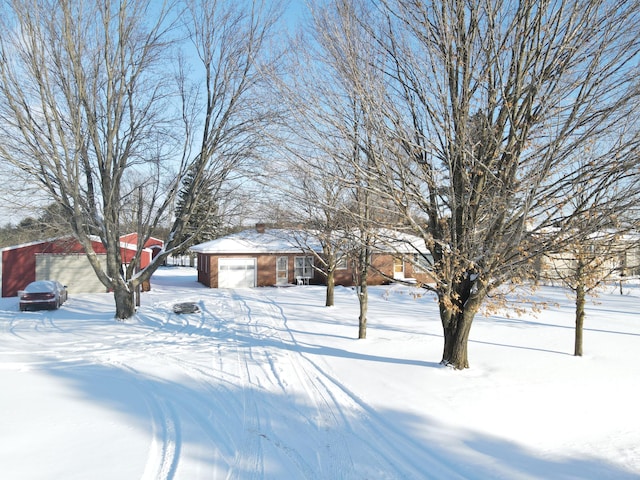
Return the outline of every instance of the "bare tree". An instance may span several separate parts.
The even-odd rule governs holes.
[[[571,228],[563,230],[560,238],[553,234],[553,229],[548,232],[541,232],[541,235],[553,235],[555,241],[547,242],[551,246],[538,261],[538,278],[543,281],[558,282],[570,290],[574,295],[575,315],[574,356],[582,356],[584,323],[586,315],[585,308],[587,297],[596,295],[599,289],[609,281],[623,278],[627,252],[635,246],[625,238],[633,232],[635,226],[627,221],[625,213],[632,207],[638,204],[637,188],[633,187],[635,174],[631,171],[617,170],[604,179],[584,178],[581,182],[573,184],[564,211],[571,216]],[[576,162],[580,169],[589,169],[590,148],[577,154]]]
[[[290,151],[295,161],[282,177],[282,180],[277,187],[282,194],[282,202],[287,205],[288,222],[302,227],[304,233],[297,236],[296,240],[302,250],[314,256],[314,269],[325,278],[326,284],[325,306],[333,306],[335,302],[335,273],[340,264],[347,262],[350,244],[345,232],[347,225],[344,210],[345,197],[344,192],[333,176],[327,175],[327,168],[331,168],[332,162],[307,156],[303,159],[298,157],[295,151]],[[307,243],[310,237],[322,247],[320,252]],[[322,167],[317,166],[316,161],[321,161]]]
[[[365,52],[360,57],[376,67],[386,87],[385,92],[356,90],[368,123],[375,126],[377,138],[372,181],[377,193],[394,201],[410,231],[424,239],[433,254],[435,284],[424,286],[437,293],[444,336],[442,363],[460,369],[469,367],[467,346],[473,318],[487,298],[497,287],[525,275],[534,259],[549,247],[538,234],[550,226],[560,227],[558,236],[547,241],[558,242],[582,211],[566,212],[566,191],[587,178],[605,181],[634,166],[637,138],[633,133],[620,142],[611,141],[611,132],[619,131],[637,108],[637,79],[638,42],[635,28],[640,17],[638,2],[600,0],[522,1],[517,4],[488,0],[427,2],[420,0],[379,0],[372,15],[359,11],[360,24],[377,46],[377,55]],[[600,146],[600,156],[585,170],[576,166],[572,152],[589,141]],[[344,0],[336,2],[339,6],[357,3]]]
[[[558,252],[548,252],[541,260],[541,266],[540,279],[544,281],[558,282],[572,291],[574,296],[575,316],[574,356],[583,356],[583,335],[585,316],[585,308],[587,296],[595,294],[597,289],[619,272],[617,261],[621,252],[617,249],[619,238],[614,232],[604,231],[598,234],[593,234],[588,238],[579,237],[572,241],[563,242],[564,251]]]
[[[257,102],[254,93],[259,84],[268,31],[273,27],[275,15],[260,2],[239,3],[225,2],[188,2],[184,13],[182,3],[160,4],[146,0],[126,2],[103,0],[95,2],[17,0],[3,3],[2,25],[4,33],[0,42],[0,156],[31,176],[64,211],[72,232],[83,246],[99,280],[114,292],[117,319],[126,319],[135,313],[133,293],[160,266],[166,257],[185,243],[181,234],[207,183],[221,185],[230,180],[242,162],[254,157],[268,110],[265,102]],[[184,25],[171,22],[176,18],[185,20],[203,68],[204,99],[188,79],[194,78],[184,62],[172,69],[176,51],[174,39],[184,36]],[[121,214],[126,208],[135,213],[139,236],[138,252],[123,272],[119,238],[123,224]],[[165,221],[172,221],[164,249],[144,271],[135,271],[145,240]],[[194,180],[180,215],[169,219],[180,183],[187,171],[194,172]],[[102,268],[91,245],[91,235],[98,235],[107,251],[106,268]],[[195,140],[201,145],[190,152]],[[180,82],[173,81],[175,71]]]
[[[367,186],[371,177],[361,172],[367,168],[368,157],[375,149],[365,152],[359,142],[374,141],[367,126],[360,96],[369,88],[373,94],[375,85],[371,82],[369,60],[362,60],[359,51],[371,52],[371,47],[359,42],[364,41],[354,12],[349,4],[340,5],[344,10],[336,11],[319,2],[311,2],[311,24],[306,26],[303,46],[298,48],[294,66],[296,74],[284,88],[291,111],[291,149],[301,170],[313,181],[315,195],[302,195],[303,203],[311,210],[316,210],[315,219],[320,220],[329,261],[326,266],[329,286],[331,273],[340,257],[347,255],[355,274],[360,310],[359,317],[358,338],[366,338],[368,296],[367,279],[371,249],[374,193]],[[328,302],[332,292],[328,289]]]

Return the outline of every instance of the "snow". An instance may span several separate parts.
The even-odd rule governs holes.
[[[232,254],[275,253],[300,252],[303,246],[307,249],[322,251],[322,247],[316,238],[303,231],[297,231],[281,229],[269,229],[261,233],[253,229],[249,229],[212,240],[190,247],[191,251],[199,253]]]
[[[169,267],[158,270],[135,318],[123,324],[115,321],[111,294],[75,294],[59,311],[19,312],[17,297],[0,300],[0,476],[5,479],[358,479],[640,479],[640,321],[637,317],[640,289],[628,287],[622,296],[614,288],[588,307],[584,339],[585,357],[573,357],[573,314],[571,302],[560,288],[544,287],[536,295],[555,305],[537,315],[477,317],[471,332],[469,370],[456,371],[439,365],[443,338],[433,297],[401,285],[370,288],[368,339],[357,341],[358,302],[352,289],[337,288],[335,308],[324,308],[324,288],[312,286],[226,290],[206,289],[196,282],[194,268]],[[195,301],[201,312],[179,315],[172,312],[174,303]]]
[[[196,245],[190,248],[191,251],[200,253],[221,254],[281,253],[294,252],[299,252],[303,249],[321,252],[322,246],[318,238],[318,232],[300,230],[278,229],[266,229],[262,234],[254,229],[248,229]],[[380,229],[376,235],[377,241],[375,247],[378,251],[430,254],[423,239],[414,235],[387,229]],[[350,235],[342,232],[346,239]]]

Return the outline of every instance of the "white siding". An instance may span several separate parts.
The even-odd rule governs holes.
[[[98,293],[105,292],[106,288],[98,279],[85,254],[36,254],[36,280],[56,280],[65,285],[66,285],[70,294],[79,293]],[[105,266],[105,255],[98,255],[102,265]]]

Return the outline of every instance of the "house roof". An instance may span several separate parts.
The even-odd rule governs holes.
[[[253,229],[249,229],[190,247],[192,251],[199,253],[220,254],[244,254],[267,253],[300,253],[304,250],[322,251],[322,247],[316,238],[303,231],[279,229],[268,229],[261,233]]]
[[[15,245],[3,247],[0,251],[6,251],[15,250],[42,244],[47,244],[67,242],[80,245],[79,243],[74,237],[70,236],[64,237],[55,237],[42,240],[38,240]],[[92,242],[101,243],[99,236],[90,235],[89,238]]]
[[[322,252],[322,246],[313,233],[301,230],[269,229],[261,233],[252,228],[233,234],[193,246],[191,250],[198,253],[215,254],[245,254],[268,253],[298,253],[311,250],[318,252]],[[379,252],[400,253],[429,253],[422,238],[392,230],[380,230],[377,234],[374,248]]]
[[[0,251],[7,251],[19,249],[36,245],[63,242],[68,242],[79,245],[81,244],[72,236],[66,237],[58,237],[35,241],[25,243],[1,248]],[[124,240],[124,236],[121,236],[120,247],[127,250],[135,251],[137,247],[135,243],[129,243]],[[89,240],[95,244],[102,244],[100,237],[95,235],[89,235]],[[142,250],[149,250],[149,247],[146,247]]]
[[[406,254],[420,253],[429,254],[429,250],[426,245],[423,239],[414,235],[389,229],[379,229],[376,233],[374,248],[379,251],[391,253],[408,253]]]

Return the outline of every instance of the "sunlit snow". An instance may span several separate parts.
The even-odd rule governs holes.
[[[471,369],[459,372],[441,366],[442,333],[433,296],[414,296],[419,291],[398,285],[370,288],[368,340],[357,340],[358,301],[351,289],[337,288],[335,308],[324,308],[324,288],[313,286],[227,290],[207,289],[197,283],[195,269],[167,266],[156,273],[135,319],[122,323],[115,321],[112,294],[74,294],[59,311],[19,312],[16,297],[0,300],[0,478],[12,480],[73,479],[481,479],[640,479],[640,290],[629,285],[621,295],[613,288],[588,307],[584,338],[584,358],[573,357],[573,307],[562,289],[544,287],[536,295],[557,305],[536,315],[478,317],[474,323],[469,344]],[[199,313],[175,314],[172,307],[178,302],[196,302]]]

